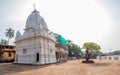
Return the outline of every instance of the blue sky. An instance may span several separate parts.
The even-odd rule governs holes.
[[[36,4],[36,8],[40,13],[40,14],[45,20],[47,24],[49,29],[52,31],[60,34],[67,39],[70,39],[75,43],[81,46],[82,48],[83,43],[86,42],[92,41],[98,43],[101,47],[103,52],[109,52],[111,48],[112,51],[120,49],[120,39],[119,41],[120,35],[120,25],[119,27],[120,21],[120,0],[0,0],[0,34],[1,38],[7,39],[4,34],[5,33],[5,29],[9,28],[13,28],[15,30],[15,34],[18,29],[22,34],[25,27],[26,19],[33,10],[33,6],[34,2]],[[13,44],[14,40],[14,38],[10,40],[10,44]]]

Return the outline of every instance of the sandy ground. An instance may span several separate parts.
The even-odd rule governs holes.
[[[95,60],[96,63],[92,64],[84,64],[80,62],[83,60],[70,60],[72,61],[68,61],[64,63],[58,64],[53,64],[40,66],[26,65],[21,65],[9,63],[0,63],[0,75],[120,75],[120,62],[113,62],[101,61]]]

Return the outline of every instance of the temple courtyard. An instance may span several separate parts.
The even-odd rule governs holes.
[[[97,60],[93,60],[97,63],[91,64],[85,64],[81,63],[82,60],[80,59],[78,60],[70,60],[66,62],[62,63],[51,64],[47,65],[38,66],[32,65],[22,65],[18,64],[6,63],[0,63],[0,75],[120,75],[120,62],[103,61],[100,61],[96,59]]]

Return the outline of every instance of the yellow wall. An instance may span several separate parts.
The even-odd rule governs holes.
[[[4,60],[7,61],[14,60],[15,58],[15,53],[13,52],[4,52]],[[11,53],[11,56],[9,56],[9,53]]]

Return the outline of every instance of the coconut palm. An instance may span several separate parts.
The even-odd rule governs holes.
[[[14,37],[14,30],[11,28],[7,29],[6,28],[6,33],[5,34],[7,38],[8,36],[8,43],[9,45],[9,40]]]

